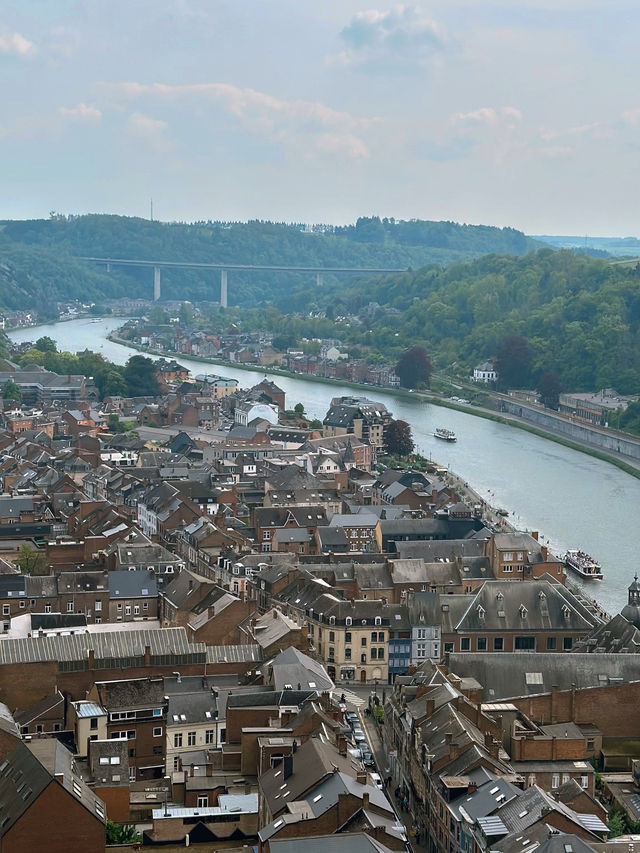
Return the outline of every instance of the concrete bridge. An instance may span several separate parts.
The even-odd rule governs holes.
[[[286,272],[311,273],[316,275],[316,282],[318,286],[322,286],[324,273],[343,274],[380,274],[404,272],[401,268],[324,267],[310,266],[249,265],[228,263],[211,263],[110,258],[82,257],[79,260],[105,265],[108,272],[112,266],[126,266],[149,267],[153,269],[154,301],[159,300],[161,295],[161,268],[209,269],[220,271],[220,303],[223,308],[228,306],[227,274],[229,270],[248,272]]]

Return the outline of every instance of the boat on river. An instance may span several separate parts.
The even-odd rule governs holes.
[[[458,440],[454,432],[448,429],[444,428],[436,428],[434,433],[434,437],[447,441],[452,442]]]
[[[568,550],[564,557],[565,566],[578,574],[582,577],[590,579],[597,579],[601,580],[603,577],[602,569],[599,563],[586,553],[580,550]]]

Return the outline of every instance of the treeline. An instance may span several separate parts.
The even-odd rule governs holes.
[[[32,308],[34,298],[67,299],[81,298],[102,300],[123,295],[151,298],[153,273],[148,269],[113,267],[111,273],[73,259],[87,256],[266,265],[279,265],[414,268],[432,263],[447,264],[491,252],[524,253],[536,244],[519,231],[482,226],[459,225],[450,222],[398,221],[392,219],[362,218],[353,226],[307,233],[300,225],[257,221],[242,223],[201,222],[191,224],[154,222],[144,219],[109,215],[64,216],[53,214],[47,220],[7,221],[0,223],[0,264],[6,263],[10,274],[0,278],[0,308]],[[229,276],[229,303],[250,306],[269,302],[286,307],[290,293],[316,283],[312,274],[233,272]],[[219,273],[213,270],[162,270],[162,293],[164,298],[197,301],[219,301]],[[327,277],[327,286],[339,283]],[[82,279],[87,284],[82,297]],[[68,288],[64,285],[68,269]]]

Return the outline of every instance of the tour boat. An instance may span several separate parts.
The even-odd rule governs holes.
[[[565,555],[564,561],[566,566],[584,578],[593,579],[602,579],[603,575],[601,567],[599,563],[586,553],[580,550],[568,550]]]
[[[448,429],[444,428],[436,428],[434,435],[437,438],[447,441],[452,442],[456,441],[456,436],[454,432]]]

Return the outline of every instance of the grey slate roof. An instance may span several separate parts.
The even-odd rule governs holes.
[[[386,853],[390,849],[363,831],[355,833],[308,837],[301,835],[296,838],[279,840],[275,838],[270,840],[269,845],[272,853],[299,853],[303,846],[306,853]]]
[[[323,664],[311,658],[293,647],[290,647],[277,655],[270,663],[270,668],[276,690],[286,690],[286,685],[291,685],[291,689],[296,689],[299,684],[302,690],[314,690],[320,692],[332,690],[335,685],[329,677]]]
[[[156,577],[154,573],[146,570],[124,571],[109,572],[108,578],[109,594],[110,600],[138,598],[156,598],[158,594]]]
[[[450,653],[449,658],[450,671],[461,677],[473,676],[484,686],[484,701],[497,701],[505,699],[550,692],[553,684],[561,690],[570,689],[573,683],[579,689],[604,686],[630,681],[640,681],[640,656],[634,655],[605,654],[599,655],[565,653],[535,654],[518,652],[503,654],[470,652],[466,653]]]

